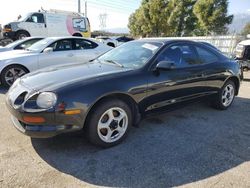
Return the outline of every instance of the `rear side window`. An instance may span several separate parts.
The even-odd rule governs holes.
[[[214,63],[218,61],[219,59],[215,54],[203,48],[199,47],[196,46],[196,49],[198,54],[201,61],[206,64],[210,63]]]
[[[77,50],[92,49],[96,48],[98,45],[95,43],[91,41],[82,39],[78,39],[74,40],[75,42],[75,49]]]
[[[53,51],[65,51],[72,50],[72,41],[70,39],[66,39],[64,40],[60,40],[56,42],[55,42],[48,47],[52,47],[53,49]]]

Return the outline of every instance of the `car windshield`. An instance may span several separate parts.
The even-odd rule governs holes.
[[[111,63],[115,65],[120,65],[121,67],[132,68],[138,68],[143,66],[157,51],[163,44],[159,42],[154,42],[136,41],[132,41],[134,42],[129,42],[122,45],[106,53],[97,59],[102,63]]]
[[[21,39],[19,40],[18,40],[7,45],[6,46],[7,48],[11,48],[17,45],[23,43],[21,42],[25,41],[25,39]]]
[[[21,17],[17,20],[21,22],[27,21],[25,20],[32,14],[30,13],[26,13],[28,14],[24,14],[23,16],[19,16]]]
[[[40,52],[45,49],[48,45],[52,43],[54,40],[50,38],[46,38],[44,39],[39,41],[35,43],[28,48],[26,49],[29,51]]]

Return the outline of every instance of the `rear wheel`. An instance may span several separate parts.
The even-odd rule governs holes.
[[[236,88],[234,82],[230,80],[226,82],[216,97],[215,101],[213,101],[213,106],[218,109],[223,110],[225,110],[230,107],[234,100],[236,92]]]
[[[13,84],[15,80],[19,78],[28,73],[28,70],[25,68],[21,66],[17,65],[12,65],[7,67],[2,71],[1,76],[1,82],[5,87],[9,87]]]
[[[91,112],[90,116],[87,121],[87,137],[89,138],[90,142],[96,145],[103,147],[110,147],[119,144],[127,135],[129,129],[132,123],[132,116],[131,111],[127,104],[122,101],[118,100],[108,100],[110,101],[105,101],[101,103]]]

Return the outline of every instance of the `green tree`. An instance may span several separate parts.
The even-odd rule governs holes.
[[[228,31],[227,25],[232,23],[233,17],[233,15],[227,15],[228,11],[228,0],[197,0],[197,2],[195,3],[193,11],[195,15],[198,19],[198,28],[197,28],[201,34],[224,34]]]
[[[194,31],[196,27],[197,19],[194,14],[193,11],[193,7],[197,0],[171,0],[169,3],[169,10],[171,10],[170,16],[169,16],[167,24],[168,24],[170,29],[171,29],[172,36],[182,36],[193,35]]]
[[[249,34],[250,34],[250,22],[246,24],[243,29],[241,33],[241,34],[245,36]]]

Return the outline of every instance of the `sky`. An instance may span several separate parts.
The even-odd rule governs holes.
[[[87,0],[88,10],[87,15],[91,22],[92,30],[96,30],[100,29],[100,25],[99,14],[107,14],[106,29],[115,28],[126,28],[128,23],[128,19],[129,15],[137,9],[140,5],[141,0]],[[42,6],[42,8],[47,10],[51,9],[55,9],[71,11],[78,11],[78,0],[5,0],[0,7],[0,24],[5,24],[9,22],[13,21],[17,19],[18,15],[23,15],[28,12],[33,12],[39,10]],[[240,13],[250,13],[250,0],[229,0],[229,14]],[[82,4],[82,12],[84,12],[84,0],[81,0]]]

